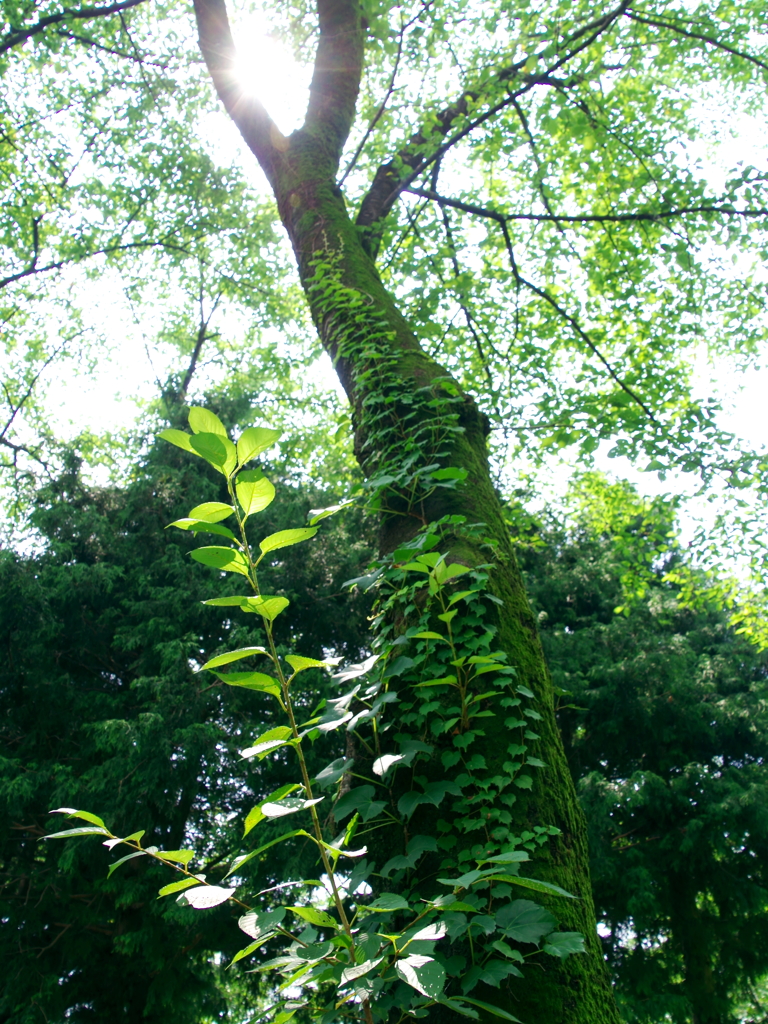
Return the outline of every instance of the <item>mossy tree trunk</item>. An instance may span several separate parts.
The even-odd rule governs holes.
[[[433,433],[442,437],[443,463],[468,470],[467,482],[454,490],[438,489],[413,505],[382,516],[381,547],[385,555],[415,535],[423,526],[451,512],[485,524],[484,539],[493,542],[491,590],[500,601],[496,637],[517,672],[517,678],[535,693],[541,713],[537,756],[549,766],[515,805],[515,829],[550,823],[562,832],[536,855],[536,875],[568,890],[579,898],[549,902],[562,931],[581,931],[587,938],[588,954],[560,959],[544,956],[541,966],[504,990],[504,1006],[527,1024],[617,1024],[619,1019],[597,938],[590,887],[585,827],[555,721],[552,686],[488,465],[485,422],[473,399],[452,385],[447,371],[428,356],[380,278],[374,262],[381,223],[396,197],[393,164],[380,170],[354,224],[335,180],[342,150],[353,121],[362,66],[365,30],[356,0],[318,0],[320,34],[306,122],[287,139],[281,134],[257,99],[242,96],[234,70],[234,50],[223,0],[195,0],[201,49],[220,98],[261,165],[274,192],[282,222],[289,235],[314,321],[352,406],[356,452],[366,474],[373,474],[401,452],[422,450],[412,435],[427,436],[434,416]],[[489,562],[488,547],[458,527],[450,540],[452,556],[466,564]],[[500,718],[486,727],[487,759],[501,773],[508,736]],[[441,405],[422,399],[445,394],[446,382],[455,399],[451,410],[460,429],[444,435]],[[447,109],[441,128],[461,109],[461,100]],[[399,167],[414,163],[407,149],[400,154]],[[442,1010],[429,1019],[447,1021],[451,1015]],[[423,142],[418,135],[411,141],[414,152]],[[382,396],[390,411],[382,422]],[[418,418],[409,415],[418,396]],[[498,1004],[499,992],[485,994]]]

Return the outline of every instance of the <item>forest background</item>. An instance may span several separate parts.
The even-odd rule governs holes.
[[[357,236],[423,349],[475,403],[490,448],[492,477],[548,656],[558,727],[588,823],[596,913],[621,1015],[630,1021],[711,1023],[768,1020],[762,994],[768,963],[765,892],[765,455],[727,431],[702,365],[721,375],[759,367],[765,347],[765,167],[724,165],[722,138],[737,115],[764,118],[765,16],[759,4],[496,7],[429,3],[404,6],[272,6],[257,14],[307,72],[329,36],[327,17],[352,17],[366,55],[355,120],[335,132],[341,161],[331,174],[357,214]],[[238,946],[227,914],[153,902],[159,878],[146,869],[104,879],[103,850],[41,847],[52,805],[88,806],[111,820],[141,807],[142,824],[172,848],[196,840],[213,867],[229,857],[253,799],[277,788],[286,767],[280,757],[244,772],[236,752],[265,719],[250,695],[202,684],[193,666],[228,645],[259,641],[257,635],[186,600],[212,591],[185,558],[191,542],[162,533],[198,492],[202,472],[153,444],[157,430],[185,425],[185,405],[207,404],[231,427],[263,423],[285,431],[269,469],[279,488],[273,529],[304,523],[307,511],[356,493],[358,501],[316,543],[271,565],[270,589],[293,600],[286,627],[308,655],[360,660],[371,651],[370,593],[349,593],[342,585],[396,546],[387,540],[387,512],[413,483],[461,509],[461,476],[424,488],[434,463],[384,464],[371,459],[363,374],[312,297],[312,256],[286,206],[298,185],[283,186],[275,153],[291,152],[291,126],[270,126],[247,87],[249,33],[238,63],[205,45],[205,10],[131,2],[81,9],[3,3],[3,420],[5,548],[2,554],[3,732],[3,940],[7,954],[0,1009],[3,1020],[251,1020],[267,998],[259,976],[223,968]],[[151,358],[157,388],[134,427],[117,430],[109,418],[72,438],[55,415],[56,383],[94,372],[119,333]],[[675,534],[682,497],[647,498],[588,469],[606,451],[647,472],[684,481],[679,489],[714,509],[682,548]],[[581,466],[560,505],[542,500],[542,480],[561,462]],[[258,878],[276,881],[293,868],[283,847],[258,861]],[[317,65],[307,127],[329,117]],[[294,245],[291,254],[254,155],[262,162]],[[330,385],[324,345],[339,367],[351,406]],[[237,152],[208,74],[246,141]],[[329,684],[310,676],[305,699],[311,704]],[[310,171],[302,196],[326,180]]]

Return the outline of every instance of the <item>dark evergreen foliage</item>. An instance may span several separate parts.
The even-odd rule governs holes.
[[[568,757],[589,822],[593,887],[605,947],[625,1019],[633,1024],[725,1024],[746,1019],[734,1010],[739,1001],[749,1002],[754,985],[768,970],[768,766],[767,692],[768,656],[728,627],[726,614],[709,606],[696,611],[677,606],[674,587],[662,580],[667,565],[658,565],[643,593],[622,615],[613,610],[626,603],[620,584],[629,551],[636,564],[650,563],[655,555],[647,519],[637,519],[618,534],[593,532],[583,523],[571,532],[553,523],[537,538],[546,545],[526,548],[523,556],[554,684],[561,690],[559,718]],[[658,507],[654,513],[661,533],[669,527]],[[752,1021],[765,1021],[768,1010],[756,1006]]]

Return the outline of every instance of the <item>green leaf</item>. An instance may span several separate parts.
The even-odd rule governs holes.
[[[270,535],[263,539],[260,544],[260,548],[262,556],[272,551],[278,550],[307,540],[314,536],[317,532],[317,528],[313,527],[293,529],[279,531]]]
[[[355,504],[354,499],[349,499],[323,509],[313,509],[309,511],[309,526],[313,526],[318,522],[350,506]]]
[[[579,932],[554,932],[546,936],[545,943],[541,949],[548,954],[564,959],[571,955],[587,952],[584,945],[584,935]]]
[[[254,597],[247,600],[244,610],[256,612],[269,621],[273,621],[289,604],[289,600],[283,597]]]
[[[193,886],[202,884],[202,880],[198,878],[195,877],[191,878],[186,878],[176,882],[167,885],[161,888],[158,892],[158,898],[185,890]]]
[[[285,660],[296,673],[312,668],[328,668],[330,663],[298,655],[287,655]]]
[[[48,812],[51,814],[66,814],[68,818],[79,818],[97,826],[105,830],[106,828],[104,821],[96,815],[90,812],[69,808],[59,808]]]
[[[238,500],[246,517],[262,511],[270,505],[275,496],[275,487],[263,474],[260,470],[242,471],[238,476],[235,489]]]
[[[223,654],[215,657],[204,664],[199,671],[216,668],[242,659],[259,655],[265,655],[269,656],[268,652],[262,647],[247,647]],[[247,599],[237,599],[238,601]]]
[[[273,930],[272,932],[266,933],[263,938],[256,940],[236,953],[231,961],[229,966],[231,966],[252,953],[276,934]]]
[[[315,776],[315,780],[318,784],[320,788],[326,788],[336,783],[344,774],[350,770],[354,763],[354,759],[349,757],[342,757],[333,761],[323,769]]]
[[[189,425],[195,434],[204,433],[212,433],[227,438],[227,432],[221,420],[212,412],[202,407],[191,407],[188,419]]]
[[[211,885],[207,885],[184,893],[184,897],[187,903],[196,909],[208,909],[219,905],[227,901],[236,892],[235,888],[227,888]]]
[[[263,452],[276,443],[283,431],[262,427],[251,427],[244,430],[237,442],[237,457],[239,465],[243,465]]]
[[[457,467],[447,467],[432,472],[430,475],[433,479],[440,481],[453,479],[458,480],[463,480],[467,478],[468,472],[466,469]]]
[[[241,756],[246,759],[251,757],[256,756],[261,760],[270,752],[285,745],[285,741],[291,738],[292,732],[290,728],[286,726],[280,726],[270,730],[263,734],[255,741],[254,745],[241,751]]]
[[[287,911],[286,907],[278,907],[270,911],[251,911],[240,917],[238,921],[239,928],[253,939],[263,943],[267,934],[273,934],[285,917]]]
[[[512,850],[492,857],[486,858],[478,863],[484,864],[489,863],[497,864],[520,863],[530,860],[529,853],[524,850]]]
[[[223,673],[215,672],[219,679],[228,685],[237,686],[271,694],[276,697],[281,697],[281,688],[279,682],[269,675],[256,672],[239,672]]]
[[[185,868],[195,857],[195,851],[183,850],[177,851],[156,851],[155,856],[163,860],[184,864]]]
[[[496,911],[496,922],[497,926],[504,936],[518,942],[536,944],[541,937],[551,932],[557,923],[555,918],[541,905],[529,900],[520,899],[504,905]]]
[[[236,871],[247,861],[257,856],[266,850],[283,841],[298,835],[307,836],[308,834],[304,829],[298,829],[283,834],[277,838],[267,843],[255,850],[241,857],[235,858],[233,865],[228,872],[225,878]]]
[[[156,436],[165,440],[186,451],[197,454],[191,446],[191,435],[179,430],[173,429],[165,429]]]
[[[572,899],[576,898],[570,893],[555,884],[539,880],[517,876],[510,876],[503,879],[526,888],[546,893],[552,893]]]
[[[342,986],[368,973],[376,967],[384,960],[383,956],[375,959],[364,961],[363,963],[350,967],[345,968],[342,972],[339,985]]]
[[[411,909],[408,903],[401,895],[386,892],[381,894],[370,904],[366,906],[365,910],[385,913]]]
[[[50,834],[43,836],[42,839],[63,838],[74,836],[87,835],[110,835],[106,829],[95,827],[82,827]]]
[[[112,873],[120,866],[128,861],[138,857],[145,856],[147,855],[145,851],[135,851],[121,858],[117,861],[108,866],[108,871],[107,878],[111,877]]]
[[[243,607],[251,600],[251,596],[227,596],[204,600],[201,604],[220,607]]]
[[[395,962],[395,971],[405,982],[428,998],[435,999],[440,997],[444,989],[446,977],[445,968],[430,957],[416,954],[412,954]]]
[[[261,810],[265,817],[274,818],[281,817],[307,809],[323,801],[325,797],[314,798],[309,800],[288,797],[279,801],[272,801],[268,800],[261,803]]]
[[[214,523],[207,523],[189,518],[185,518],[171,522],[167,528],[174,527],[187,531],[193,532],[195,534],[204,532],[226,537],[231,540],[236,540],[235,534],[230,529]]]
[[[424,631],[413,634],[409,639],[435,639],[447,642],[447,638],[433,631]]]
[[[215,433],[198,433],[191,437],[190,444],[193,450],[226,476],[229,476],[236,466],[236,451],[234,445],[227,438]]]
[[[331,928],[338,931],[341,930],[341,924],[327,913],[312,907],[296,906],[287,906],[286,909],[291,911],[304,920],[314,925]]]
[[[203,564],[224,571],[233,572],[248,576],[249,568],[248,563],[244,555],[232,548],[217,546],[205,546],[191,552],[191,558]]]
[[[207,502],[193,508],[189,513],[189,518],[208,523],[217,523],[233,514],[234,510],[234,506],[219,502]]]

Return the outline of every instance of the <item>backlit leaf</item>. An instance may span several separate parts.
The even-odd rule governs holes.
[[[205,546],[191,552],[191,557],[202,564],[224,571],[233,572],[248,576],[249,568],[246,558],[238,551],[232,548],[216,546]]]
[[[237,442],[237,454],[238,462],[241,466],[259,455],[277,442],[283,431],[262,427],[251,427],[244,430]]]
[[[210,433],[219,435],[225,438],[227,437],[227,431],[220,419],[212,412],[202,407],[191,407],[188,419],[189,425],[195,434],[204,433]]]
[[[238,475],[235,489],[238,500],[246,517],[262,511],[270,505],[275,496],[275,489],[273,484],[258,470],[242,472]]]
[[[264,538],[260,544],[260,549],[263,555],[304,541],[314,536],[317,532],[317,528],[312,527],[302,528],[279,531]]]
[[[200,671],[216,668],[242,659],[259,655],[268,655],[268,653],[263,647],[246,647],[214,657],[207,662],[201,667]]]

